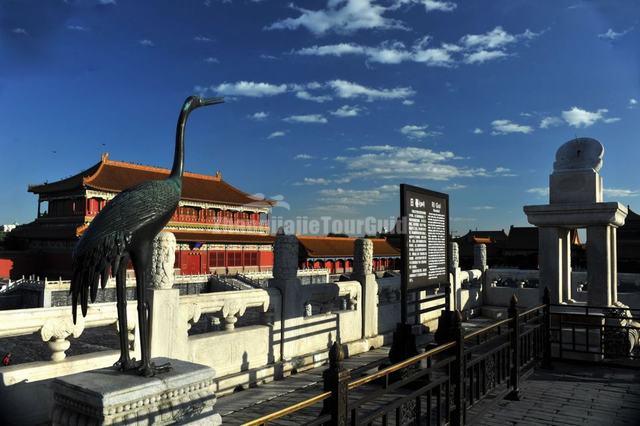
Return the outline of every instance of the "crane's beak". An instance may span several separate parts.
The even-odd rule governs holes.
[[[218,98],[200,98],[200,105],[203,106],[213,105],[217,104],[224,103],[224,98],[220,97],[216,97]]]

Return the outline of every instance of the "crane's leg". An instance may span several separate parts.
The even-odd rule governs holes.
[[[147,277],[151,262],[151,253],[152,247],[150,243],[146,246],[141,248],[131,255],[136,277],[137,306],[138,312],[138,319],[141,342],[141,353],[142,363],[139,368],[139,373],[147,377],[153,376],[157,373],[162,372],[169,371],[171,367],[169,363],[157,366],[151,362],[150,356],[149,315],[149,306],[146,300]]]
[[[121,352],[120,359],[113,365],[119,370],[124,371],[132,369],[137,366],[135,360],[130,359],[127,322],[127,307],[126,292],[126,270],[128,259],[125,258],[121,261],[119,269],[116,273],[116,291],[118,318],[119,336]]]

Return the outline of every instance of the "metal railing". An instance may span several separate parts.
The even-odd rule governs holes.
[[[456,313],[453,327],[450,331],[450,341],[374,373],[351,380],[351,372],[342,368],[341,362],[343,357],[341,346],[335,342],[331,349],[329,366],[324,373],[324,392],[302,401],[246,423],[251,426],[264,425],[293,414],[297,415],[296,422],[310,425],[325,424],[372,424],[379,421],[383,424],[465,424],[466,410],[490,393],[497,392],[512,399],[519,397],[519,379],[541,361],[545,365],[550,366],[549,333],[549,292],[545,291],[544,304],[521,312],[517,311],[517,298],[512,298],[508,318],[465,335],[460,314]]]
[[[637,365],[640,358],[640,322],[633,319],[640,317],[640,309],[621,307],[598,307],[582,305],[555,305],[551,306],[550,321],[550,340],[555,357],[562,359],[573,359],[609,363],[633,363]]]

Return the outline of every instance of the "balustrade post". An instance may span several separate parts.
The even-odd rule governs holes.
[[[225,331],[233,331],[235,328],[235,324],[238,320],[234,313],[225,317],[224,318],[224,327]]]
[[[543,345],[543,357],[542,368],[552,369],[551,360],[551,337],[550,300],[550,292],[548,287],[545,287],[543,297],[544,308],[544,312]]]
[[[455,360],[452,372],[452,380],[450,384],[454,386],[453,395],[453,400],[454,409],[451,420],[451,424],[455,426],[463,425],[465,423],[466,411],[464,395],[465,373],[464,335],[464,330],[462,326],[462,316],[460,311],[456,309],[453,316],[453,327],[456,345],[455,348]]]
[[[344,358],[344,353],[341,346],[338,342],[334,342],[329,353],[329,368],[323,372],[324,391],[331,391],[332,394],[330,398],[324,400],[322,413],[323,415],[330,414],[331,418],[329,424],[333,426],[342,426],[347,425],[348,415],[348,384],[350,377],[350,371],[343,368],[342,361]]]
[[[510,384],[512,389],[505,399],[516,401],[520,401],[519,392],[519,367],[520,349],[519,351],[520,332],[519,319],[517,309],[517,298],[515,294],[513,294],[508,311],[509,319],[510,317],[511,339],[511,356],[512,354],[510,377]]]

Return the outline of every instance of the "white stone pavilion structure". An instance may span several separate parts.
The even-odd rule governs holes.
[[[617,277],[616,234],[617,228],[623,225],[627,214],[627,208],[618,202],[603,202],[603,180],[599,173],[602,166],[604,149],[601,143],[592,138],[577,138],[562,145],[557,151],[553,172],[550,176],[549,193],[549,204],[528,206],[523,207],[529,222],[539,228],[539,258],[540,282],[542,287],[547,286],[550,290],[552,303],[572,303],[571,290],[571,256],[570,233],[571,229],[586,228],[587,234],[587,261],[588,305],[595,306],[617,306]]]

